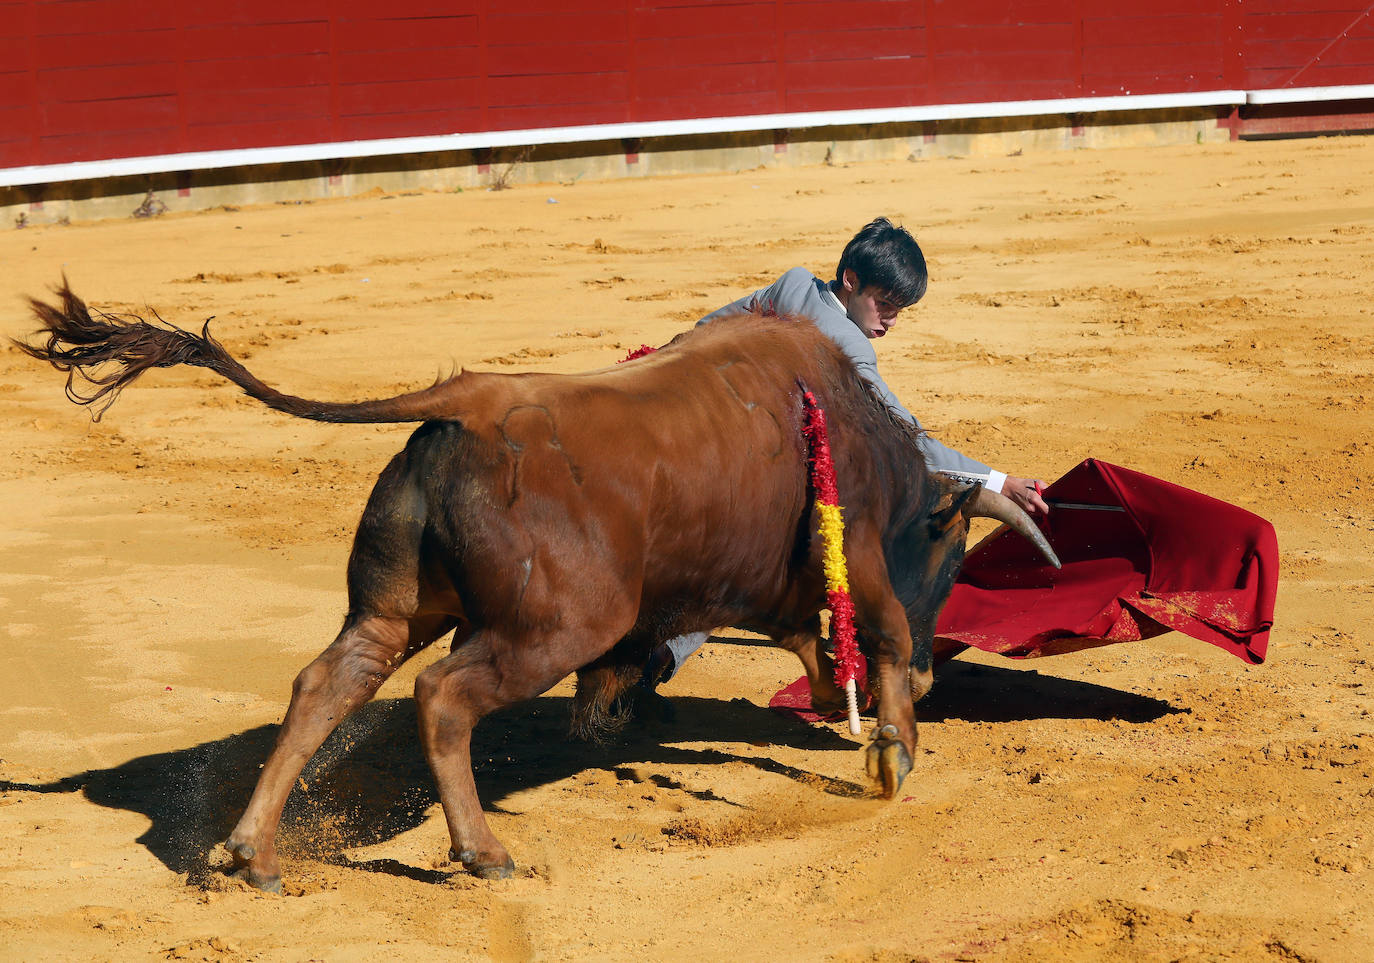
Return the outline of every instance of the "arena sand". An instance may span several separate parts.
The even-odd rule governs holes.
[[[570,682],[479,727],[477,783],[493,824],[522,867],[514,880],[486,884],[452,872],[435,794],[415,739],[411,680],[443,647],[414,660],[330,745],[298,786],[284,831],[286,896],[262,896],[220,876],[214,851],[245,803],[298,669],[332,638],[344,610],[343,566],[369,484],[410,429],[301,423],[266,410],[199,370],[154,371],[97,423],[63,398],[61,376],[6,347],[0,356],[3,648],[0,659],[0,958],[305,960],[310,959],[1369,960],[1374,941],[1372,789],[1374,382],[1374,140],[1364,138],[938,160],[442,194],[405,194],[0,232],[5,298],[0,334],[32,330],[23,301],[66,276],[93,303],[212,329],[265,380],[305,396],[350,400],[420,386],[452,368],[573,372],[607,365],[798,264],[829,272],[845,240],[872,215],[888,213],[915,230],[932,263],[931,293],[877,348],[889,382],[942,439],[1009,471],[1051,478],[1093,455],[1250,507],[1277,525],[1284,563],[1269,663],[1256,668],[1180,635],[1023,664],[979,654],[949,666],[924,704],[917,766],[897,801],[866,799],[858,745],[839,728],[802,728],[764,709],[770,693],[799,674],[792,658],[728,631],[668,687],[678,715],[603,748],[564,741]]]

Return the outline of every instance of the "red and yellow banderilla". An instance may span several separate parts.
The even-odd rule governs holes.
[[[823,546],[823,569],[826,585],[827,603],[831,612],[830,633],[835,653],[835,683],[845,689],[850,732],[857,736],[861,731],[857,700],[857,677],[860,656],[855,636],[853,599],[850,594],[843,546],[844,524],[838,494],[835,469],[830,447],[825,413],[809,390],[802,386],[805,417],[803,431],[809,445],[812,485],[815,492],[815,503]]]

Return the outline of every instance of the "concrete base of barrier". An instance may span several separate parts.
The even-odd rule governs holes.
[[[749,169],[964,156],[991,157],[1034,151],[1154,146],[1231,140],[1228,108],[1175,108],[1086,114],[955,120],[712,134],[396,155],[185,171],[0,188],[0,229],[269,203],[285,204],[356,195],[375,190],[482,191],[504,186],[745,170]]]

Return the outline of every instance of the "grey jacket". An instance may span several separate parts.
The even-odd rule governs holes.
[[[837,344],[854,365],[861,376],[872,385],[893,412],[919,429],[920,423],[900,402],[878,373],[875,349],[860,328],[848,318],[844,308],[825,282],[804,268],[796,266],[769,286],[737,300],[705,316],[697,324],[703,324],[751,313],[774,313],[778,315],[809,319],[828,337]],[[1005,475],[940,443],[922,431],[919,444],[930,470],[971,480],[982,481],[1000,491]]]

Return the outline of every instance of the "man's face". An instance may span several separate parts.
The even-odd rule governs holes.
[[[888,292],[871,286],[856,290],[857,278],[852,270],[846,270],[842,279],[847,297],[846,309],[848,316],[869,339],[881,338],[894,326],[902,306],[891,298]]]

